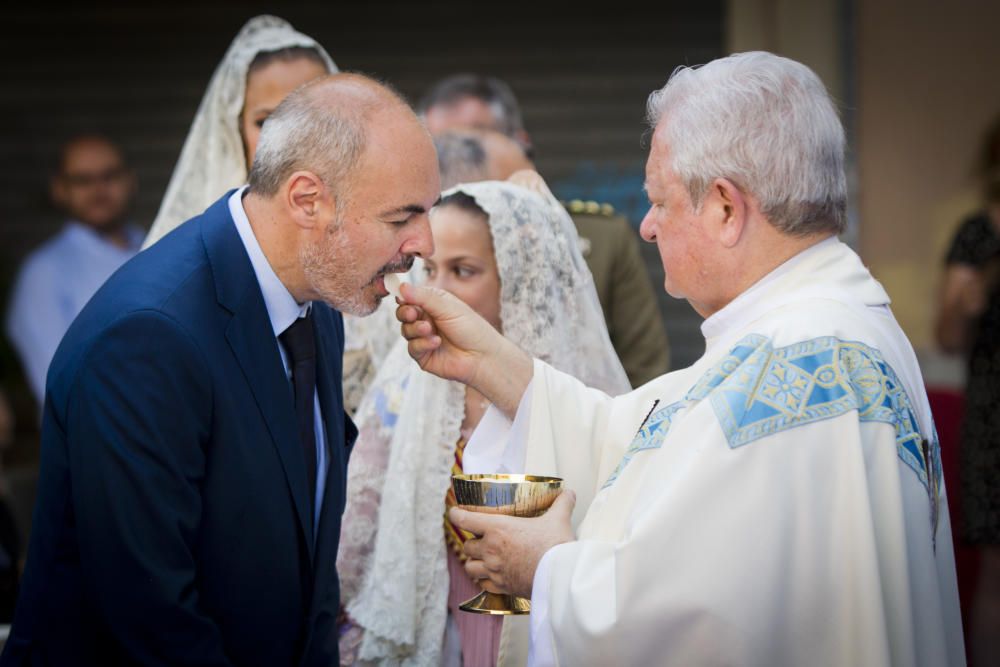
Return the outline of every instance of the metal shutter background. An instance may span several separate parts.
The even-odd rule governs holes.
[[[25,3],[6,9],[0,28],[0,117],[3,139],[0,149],[0,254],[4,297],[20,260],[31,249],[56,232],[62,221],[48,204],[47,177],[58,145],[76,131],[98,129],[121,141],[140,180],[134,219],[148,226],[154,216],[192,118],[213,69],[246,18],[261,13],[276,13],[325,45],[341,69],[362,71],[390,81],[414,102],[435,79],[463,70],[497,75],[511,84],[523,107],[526,126],[536,143],[538,167],[561,196],[603,199],[627,208],[637,226],[645,200],[640,188],[645,153],[645,99],[678,65],[703,63],[721,54],[723,38],[723,3],[666,1],[653,5],[631,2],[611,2],[596,10],[584,10],[578,3],[430,3],[244,2],[104,4],[60,11]],[[702,353],[697,317],[689,307],[662,294],[662,270],[654,247],[642,244],[670,334],[674,368],[687,364]],[[621,175],[615,189],[597,186],[616,170]]]

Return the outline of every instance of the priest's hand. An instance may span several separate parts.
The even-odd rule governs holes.
[[[402,334],[408,341],[409,353],[422,369],[440,377],[461,382],[475,388],[507,415],[512,418],[533,373],[533,363],[530,357],[500,334],[494,327],[458,298],[440,289],[403,284],[396,315],[402,326]]]
[[[507,593],[529,598],[537,566],[543,555],[552,547],[575,539],[570,520],[576,499],[573,490],[564,490],[543,516],[535,518],[523,518],[501,515],[472,512],[456,508],[450,509],[449,518],[453,524],[478,536],[465,542],[464,550],[469,559],[465,564],[466,572],[489,592]]]

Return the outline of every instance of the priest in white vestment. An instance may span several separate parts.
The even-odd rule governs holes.
[[[639,231],[657,245],[665,268],[665,288],[704,315],[705,355],[693,365],[613,399],[524,354],[455,300],[440,292],[406,286],[398,313],[412,355],[426,371],[470,384],[494,402],[466,450],[466,467],[562,476],[569,489],[543,518],[522,519],[452,510],[452,522],[480,536],[466,543],[467,571],[488,588],[532,597],[529,665],[899,665],[945,666],[965,664],[951,537],[939,448],[922,379],[912,348],[891,313],[888,296],[854,252],[836,238],[845,221],[844,134],[829,97],[815,73],[799,63],[758,51],[679,70],[648,101],[654,136],[645,176],[651,207]]]

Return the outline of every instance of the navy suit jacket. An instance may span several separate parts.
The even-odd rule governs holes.
[[[6,665],[336,665],[339,588],[335,565],[345,494],[346,466],[356,430],[342,409],[343,322],[339,313],[319,302],[313,304],[318,357],[317,387],[327,435],[330,465],[318,531],[314,539],[304,456],[299,442],[294,401],[256,276],[227,207],[228,195],[122,267],[95,295],[67,332],[50,367],[43,418],[40,481],[27,564],[13,627],[0,663]]]

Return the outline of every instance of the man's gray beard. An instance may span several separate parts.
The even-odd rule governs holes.
[[[382,296],[375,296],[372,301],[366,301],[363,294],[356,294],[352,297],[347,299],[338,305],[330,303],[339,311],[343,314],[359,317],[365,317],[374,313],[378,308],[382,300]]]
[[[377,308],[382,299],[376,296],[369,301],[366,297],[375,279],[362,286],[352,285],[352,280],[359,271],[356,254],[350,252],[348,240],[338,224],[326,240],[306,247],[300,252],[300,260],[304,274],[312,289],[322,300],[342,313],[360,317],[372,314]]]

